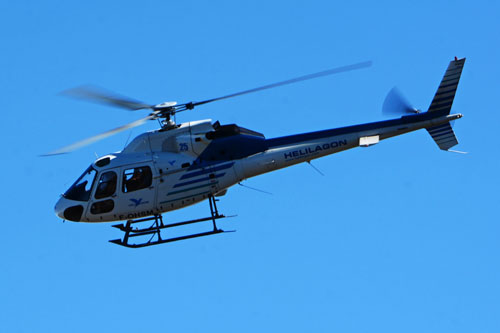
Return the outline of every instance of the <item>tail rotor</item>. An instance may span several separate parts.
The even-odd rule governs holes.
[[[383,115],[405,115],[419,113],[420,111],[412,106],[397,87],[393,87],[389,92],[386,97],[383,104],[382,111]]]

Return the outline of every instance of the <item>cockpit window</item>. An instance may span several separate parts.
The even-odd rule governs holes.
[[[115,193],[117,181],[117,177],[116,173],[112,171],[110,171],[102,173],[97,186],[94,197],[97,199],[101,199],[112,195]]]
[[[72,200],[81,201],[87,201],[89,200],[92,187],[94,179],[96,175],[96,170],[91,167],[89,167],[78,179],[64,194],[63,196],[68,199]]]
[[[123,174],[123,183],[122,189],[124,193],[130,192],[142,189],[151,186],[152,182],[152,173],[150,167],[146,166],[125,170]]]

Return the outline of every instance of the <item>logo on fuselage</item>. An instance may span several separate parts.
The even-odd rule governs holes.
[[[312,147],[303,148],[296,150],[284,153],[285,160],[286,159],[294,159],[303,157],[316,154],[317,153],[326,150],[332,149],[346,145],[347,145],[347,140],[337,140],[339,141],[335,141],[328,143],[326,143]]]
[[[134,203],[130,204],[129,203],[129,207],[138,207],[140,205],[149,203],[149,201],[144,201],[143,203],[142,198],[136,199],[134,198],[130,198],[132,199],[128,199]]]

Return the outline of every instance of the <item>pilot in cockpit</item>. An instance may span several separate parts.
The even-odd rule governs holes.
[[[129,192],[144,188],[144,184],[145,178],[144,176],[141,168],[135,168],[132,177],[128,180],[125,183],[126,192]]]

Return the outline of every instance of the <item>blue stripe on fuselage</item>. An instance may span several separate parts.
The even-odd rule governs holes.
[[[227,169],[233,166],[235,162],[233,162],[224,164],[218,166],[210,167],[206,169],[194,172],[184,174],[180,179],[185,179],[195,177],[206,174],[210,173]]]
[[[174,188],[193,184],[204,181],[209,181],[211,178],[214,179],[221,177],[225,175],[225,173],[218,173],[220,174],[216,174],[212,177],[209,176],[194,180],[188,181],[174,185]]]

